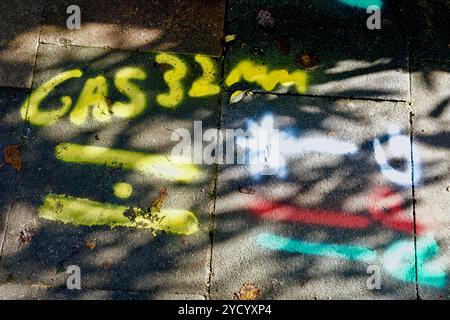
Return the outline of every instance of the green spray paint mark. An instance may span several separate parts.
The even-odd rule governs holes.
[[[378,7],[382,8],[383,4],[383,0],[338,0],[342,3],[346,5],[362,9],[366,9],[371,6],[374,5],[378,6]]]
[[[445,287],[447,280],[447,276],[442,265],[436,261],[429,261],[439,253],[439,247],[433,237],[424,237],[418,238],[416,242],[417,252],[417,262],[418,272],[417,276],[419,284],[441,288]],[[401,280],[414,283],[416,280],[414,254],[414,241],[400,241],[395,243],[386,250],[383,259],[383,267],[394,277]]]
[[[138,228],[146,228],[155,230],[164,231],[175,234],[190,235],[198,232],[198,221],[194,213],[185,210],[171,209],[163,209],[151,219],[147,219],[137,215],[134,219],[127,216],[127,212],[138,212],[143,211],[140,209],[92,201],[87,199],[75,198],[63,195],[58,195],[50,194],[46,196],[43,204],[39,209],[39,216],[49,220],[78,225],[89,226],[129,227]]]
[[[317,255],[336,258],[340,258],[352,261],[356,261],[369,262],[375,260],[377,255],[374,251],[368,248],[360,246],[314,243],[295,240],[271,234],[264,233],[257,237],[257,242],[259,246],[269,249],[276,250],[280,250],[292,253],[296,253],[312,255]]]
[[[169,156],[121,150],[67,143],[62,143],[57,146],[55,150],[56,157],[60,160],[67,162],[86,164],[105,165],[109,167],[130,170],[135,170],[145,174],[164,178],[170,180],[187,183],[195,182],[203,179],[203,172],[195,165],[183,163],[182,159],[176,159]]]

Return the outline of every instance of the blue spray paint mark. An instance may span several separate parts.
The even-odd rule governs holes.
[[[267,249],[284,251],[292,253],[297,253],[311,255],[316,255],[335,258],[341,258],[346,260],[368,262],[375,260],[377,256],[376,252],[369,248],[360,246],[314,243],[295,240],[288,238],[279,236],[272,234],[262,233],[257,238],[257,244],[262,247]]]
[[[424,237],[418,238],[416,242],[417,250],[417,265],[418,269],[417,278],[419,284],[441,288],[446,287],[447,276],[443,265],[436,261],[429,261],[439,253],[439,247],[433,237]],[[414,241],[399,241],[387,249],[383,258],[383,266],[394,278],[408,282],[415,283],[416,279],[414,257]]]
[[[371,6],[374,5],[378,6],[378,7],[382,8],[383,4],[383,0],[340,0],[338,1],[346,5],[362,9],[366,9]]]

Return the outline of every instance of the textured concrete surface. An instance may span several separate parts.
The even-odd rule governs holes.
[[[212,296],[216,298],[231,298],[244,282],[254,282],[263,288],[264,299],[352,299],[395,298],[410,299],[415,298],[415,284],[397,281],[386,272],[382,271],[382,290],[369,291],[366,285],[368,264],[333,258],[268,250],[257,243],[262,233],[271,233],[297,240],[346,245],[362,245],[373,248],[378,252],[380,257],[389,246],[399,239],[413,240],[412,234],[403,234],[380,225],[375,221],[365,228],[354,230],[331,225],[326,226],[304,223],[272,221],[252,215],[250,209],[258,198],[266,199],[289,205],[316,210],[327,210],[349,215],[368,215],[367,211],[373,206],[372,194],[376,188],[390,186],[389,182],[380,172],[371,148],[373,138],[385,135],[390,124],[397,124],[408,136],[409,126],[409,110],[404,103],[373,102],[352,100],[333,100],[313,98],[277,97],[269,95],[257,95],[250,99],[231,105],[223,103],[223,127],[228,128],[245,128],[245,119],[251,119],[258,122],[262,114],[270,112],[276,117],[276,127],[283,130],[291,128],[304,138],[323,136],[353,143],[359,147],[357,153],[350,156],[340,156],[317,153],[300,154],[292,157],[287,166],[289,173],[285,180],[271,177],[255,181],[246,166],[226,166],[222,168],[218,178],[218,191],[216,207],[216,228],[214,243]],[[401,196],[405,204],[404,213],[412,227],[411,187],[393,189]],[[241,186],[254,189],[254,194],[249,195],[240,190]],[[377,259],[369,263],[382,268],[381,260]]]
[[[449,162],[450,152],[450,125],[450,72],[441,70],[443,66],[449,70],[450,65],[434,62],[424,62],[419,65],[424,73],[415,73],[412,79],[412,86],[414,99],[413,108],[415,114],[414,121],[414,137],[422,161],[417,166],[421,165],[424,173],[423,179],[415,186],[416,202],[416,218],[418,222],[430,225],[431,232],[438,244],[440,250],[432,260],[447,271],[450,266],[450,249],[448,244],[450,240],[449,228],[450,214],[449,208],[450,202],[450,166]],[[450,287],[448,283],[444,286],[431,288],[419,284],[419,296],[424,299],[450,299]]]
[[[144,292],[109,291],[105,290],[71,290],[65,289],[49,288],[44,285],[34,285],[30,286],[14,284],[4,284],[0,286],[0,300],[65,300],[69,299],[78,300],[146,300],[150,299],[165,300],[202,300],[205,298],[201,295],[189,294],[156,295],[154,295]]]
[[[236,34],[236,40],[231,43],[226,59],[226,74],[232,71],[242,61],[249,60],[266,66],[270,70],[285,70],[292,72],[300,67],[297,62],[299,56],[308,55],[317,61],[307,70],[308,80],[306,94],[344,97],[387,99],[406,101],[409,93],[407,35],[405,31],[406,1],[387,1],[382,10],[381,30],[369,30],[366,26],[366,21],[369,16],[364,9],[355,8],[336,1],[304,1],[296,3],[284,1],[266,1],[261,5],[251,2],[235,0],[230,2],[230,8],[227,34]],[[262,9],[269,10],[274,20],[274,27],[268,30],[260,27],[256,22],[258,12]],[[276,87],[272,91],[298,93],[292,88]],[[255,84],[239,84],[263,91]]]
[[[253,282],[265,299],[449,299],[449,143],[450,71],[448,48],[448,2],[444,0],[373,0],[382,4],[382,30],[367,30],[365,2],[348,0],[264,0],[194,1],[80,1],[82,29],[69,31],[66,27],[68,1],[46,1],[1,2],[0,37],[0,147],[20,143],[23,168],[18,174],[9,166],[0,167],[0,299],[231,299],[245,283]],[[291,138],[284,140],[285,152],[292,153],[286,164],[286,176],[252,177],[247,165],[197,165],[203,174],[195,182],[170,180],[160,176],[178,173],[173,167],[153,175],[127,169],[124,160],[111,159],[110,149],[168,155],[177,142],[170,139],[176,129],[183,128],[193,135],[193,121],[203,121],[203,132],[208,128],[245,128],[251,120],[269,119],[272,113],[275,126]],[[176,235],[129,227],[83,226],[44,219],[39,214],[47,196],[54,193],[69,201],[55,201],[54,215],[71,210],[85,217],[100,216],[95,206],[150,207],[164,186],[169,192],[163,208],[192,210],[199,222],[199,231],[192,235]],[[76,264],[81,268],[81,291],[66,290],[67,266]],[[367,287],[368,267],[380,269],[381,289],[372,291]],[[87,149],[70,150],[64,142],[103,149],[88,161]],[[128,198],[113,191],[116,183],[128,183],[134,189]],[[257,24],[259,11],[267,10],[274,20],[266,18],[266,27]],[[36,229],[35,237],[21,244],[21,232]],[[60,158],[63,153],[71,154],[73,163]],[[388,147],[389,137],[395,137],[391,151]],[[192,168],[180,172],[188,177]],[[343,148],[354,150],[342,156]],[[32,88],[23,90],[4,87]]]
[[[0,10],[1,14],[0,23],[0,86],[26,88],[30,88],[32,83],[33,70],[39,39],[40,28],[44,5],[44,0],[5,0],[0,3]]]
[[[411,20],[410,34],[411,38],[411,52],[414,59],[423,60],[446,61],[450,61],[450,35],[448,31],[450,24],[450,3],[445,0],[421,0],[408,3],[411,9],[410,21]]]
[[[81,29],[69,30],[66,26],[66,20],[69,15],[65,13],[68,6],[74,4],[72,0],[63,1],[49,0],[46,10],[45,20],[42,30],[42,41],[46,43],[59,44],[69,44],[81,46],[106,47],[120,49],[161,50],[175,52],[185,52],[209,54],[217,56],[221,54],[221,42],[225,9],[225,0],[213,0],[209,1],[199,0],[192,1],[180,0],[159,1],[123,0],[114,2],[81,0],[76,3],[81,8]]]
[[[111,83],[117,71],[126,66],[141,67],[149,76],[148,80],[139,82],[147,95],[149,107],[142,115],[132,120],[113,119],[111,123],[99,123],[90,115],[82,126],[71,123],[69,115],[48,126],[34,126],[31,109],[29,113],[29,124],[23,150],[24,168],[20,175],[20,186],[13,198],[12,210],[1,265],[2,279],[13,278],[22,283],[34,284],[43,283],[52,287],[64,285],[66,276],[65,271],[68,265],[79,265],[83,272],[82,281],[84,288],[131,291],[142,290],[159,294],[188,293],[204,293],[209,250],[210,174],[211,167],[201,168],[203,177],[190,183],[177,182],[149,176],[136,172],[103,166],[69,163],[57,159],[55,149],[59,143],[74,143],[83,145],[169,155],[175,142],[171,140],[171,131],[181,127],[192,131],[192,119],[204,120],[204,125],[215,127],[218,102],[218,95],[200,98],[187,98],[176,108],[168,109],[157,105],[156,94],[168,90],[162,75],[171,68],[161,69],[155,64],[155,54],[115,53],[103,49],[81,48],[74,47],[66,48],[49,45],[40,48],[37,60],[35,90],[51,78],[65,70],[80,68],[86,73],[85,77],[70,80],[61,85],[46,98],[41,108],[56,106],[61,95],[69,95],[77,102],[83,86],[89,77],[104,75]],[[38,216],[38,210],[47,194],[55,194],[126,206],[149,207],[163,186],[170,192],[164,208],[182,209],[194,212],[199,220],[199,233],[189,236],[177,236],[163,233],[153,238],[150,231],[119,228],[111,230],[107,227],[82,227],[45,220]],[[113,186],[120,182],[127,182],[133,186],[134,191],[130,199],[119,199],[113,193]],[[182,57],[190,74],[186,82],[186,87],[201,73],[192,56]],[[31,244],[18,247],[21,230],[32,228],[38,230]],[[124,100],[120,95],[112,90],[108,98],[115,102]],[[86,248],[86,241],[93,241],[98,245],[94,251]],[[88,56],[97,57],[93,62],[89,61]],[[53,66],[56,59],[61,66]]]
[[[16,111],[17,105],[21,104],[27,97],[27,93],[23,90],[0,88],[0,166],[4,161],[3,149],[7,146],[21,143],[21,138],[24,132],[24,124]],[[4,236],[7,221],[7,217],[10,207],[10,201],[12,194],[15,190],[17,179],[17,174],[14,168],[10,165],[4,164],[0,169],[1,176],[0,183],[0,190],[3,190],[0,194],[0,252],[3,248]]]

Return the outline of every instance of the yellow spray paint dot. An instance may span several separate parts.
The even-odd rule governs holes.
[[[115,196],[122,199],[126,199],[130,197],[133,191],[133,189],[131,185],[127,183],[116,183],[113,188]]]

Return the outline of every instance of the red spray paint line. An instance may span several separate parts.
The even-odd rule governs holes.
[[[359,215],[351,212],[310,209],[297,206],[279,203],[264,199],[258,198],[250,202],[248,206],[250,213],[261,218],[272,220],[325,226],[330,227],[336,227],[352,229],[364,229],[369,227],[374,221],[378,221],[384,226],[394,230],[406,233],[414,233],[414,228],[413,221],[403,216],[403,200],[400,196],[394,198],[395,202],[385,208],[378,206],[390,197],[397,195],[389,188],[377,188],[370,199],[377,204],[374,206],[369,206],[369,212],[371,217]],[[416,234],[423,234],[425,231],[425,227],[421,225],[416,225]]]
[[[403,215],[404,209],[402,197],[394,192],[390,187],[380,187],[375,189],[371,197],[371,202],[375,205],[370,205],[368,210],[374,220],[380,222],[385,226],[397,231],[408,233],[414,233],[414,222],[409,218]],[[416,233],[420,235],[426,233],[430,227],[416,223]],[[382,206],[383,202],[387,202],[389,200],[393,203],[384,207]]]
[[[319,210],[309,209],[291,205],[282,204],[262,199],[258,199],[249,203],[249,211],[253,214],[261,218],[269,219],[273,220],[299,223],[306,224],[312,224],[333,227],[337,227],[355,229],[362,229],[366,228],[371,224],[371,220],[367,217],[345,212],[336,212],[325,210]]]

